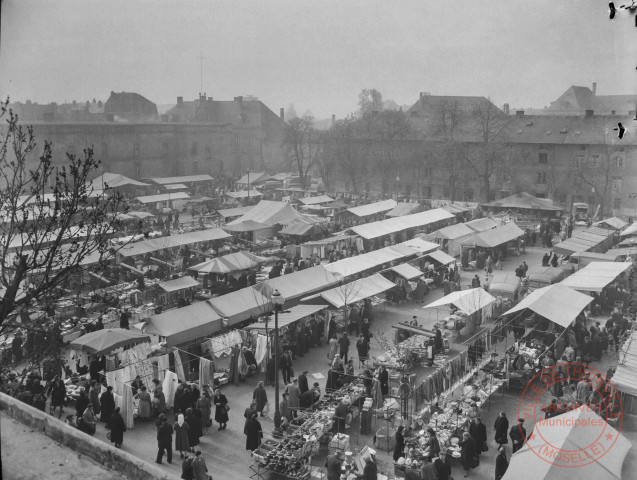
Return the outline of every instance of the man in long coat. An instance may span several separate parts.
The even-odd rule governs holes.
[[[108,386],[106,392],[102,393],[100,397],[101,415],[101,421],[106,423],[106,427],[109,428],[110,426],[111,417],[115,409],[115,402],[114,397],[112,392],[113,388],[112,386]]]
[[[308,391],[309,389],[307,377],[308,371],[303,371],[303,372],[298,378],[298,384],[301,394],[302,394]]]
[[[519,419],[517,424],[512,427],[509,432],[509,435],[512,441],[512,449],[514,453],[520,449],[524,445],[524,441],[526,437],[526,431],[524,427],[523,428],[524,419]]]
[[[260,381],[255,389],[253,393],[253,400],[256,404],[256,407],[255,411],[259,413],[261,417],[265,415],[263,415],[263,410],[268,401],[267,394],[262,381]]]
[[[300,406],[300,398],[301,394],[300,389],[298,386],[298,381],[295,377],[289,385],[288,385],[286,389],[289,396],[288,405],[292,412],[293,417],[297,417],[297,411]]]

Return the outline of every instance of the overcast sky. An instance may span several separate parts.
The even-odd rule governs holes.
[[[596,80],[599,94],[636,93],[637,32],[633,17],[623,13],[610,22],[605,0],[476,0],[440,2],[417,0],[204,0],[5,0],[1,1],[0,64],[0,94],[13,100],[46,102],[97,99],[106,100],[111,91],[136,91],[158,104],[175,103],[177,95],[194,100],[200,90],[200,53],[203,57],[203,91],[216,99],[230,99],[239,95],[256,95],[275,111],[292,103],[299,114],[309,109],[317,117],[342,116],[356,109],[357,96],[362,88],[376,88],[399,104],[413,104],[422,90],[438,95],[489,95],[498,106],[507,102],[513,107],[543,107],[573,84],[590,86]]]

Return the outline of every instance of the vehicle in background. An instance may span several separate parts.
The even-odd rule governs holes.
[[[489,282],[489,292],[492,296],[509,299],[514,302],[514,304],[518,302],[521,283],[520,277],[516,276],[514,272],[510,271],[495,271]]]
[[[529,289],[536,289],[558,283],[568,276],[570,272],[562,268],[554,267],[535,266],[530,268],[527,272],[528,283]]]
[[[586,203],[579,203],[575,202],[572,206],[572,213],[573,217],[576,222],[587,222],[590,216],[589,213],[589,205]]]

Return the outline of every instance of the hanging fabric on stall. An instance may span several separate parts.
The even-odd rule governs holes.
[[[214,380],[214,374],[215,370],[214,363],[211,361],[200,356],[199,371],[199,388],[202,390],[205,385],[213,386]]]
[[[372,389],[373,407],[378,409],[383,407],[384,403],[383,394],[382,396],[382,391],[379,380],[375,379],[373,383]]]
[[[130,385],[124,385],[123,391],[121,413],[126,425],[127,429],[134,428],[134,406],[132,388]]]
[[[164,381],[166,373],[169,369],[169,354],[164,354],[164,355],[157,357],[157,361],[158,375],[157,377],[160,382]]]
[[[240,376],[244,377],[244,379],[248,372],[248,364],[244,353],[243,350],[239,350],[238,361],[238,369]]]
[[[230,360],[229,373],[229,381],[233,382],[236,386],[239,384],[239,374],[238,361],[240,349],[238,348],[232,348],[232,355]]]
[[[173,372],[169,370],[165,370],[165,377],[162,386],[162,391],[164,394],[166,402],[166,408],[169,409],[173,407],[174,403],[174,399],[178,384],[178,376]]]
[[[173,348],[172,352],[174,357],[175,370],[176,370],[177,375],[180,380],[185,381],[186,379],[184,370],[180,353],[176,348]]]
[[[268,340],[267,336],[259,334],[257,337],[256,344],[255,356],[258,366],[266,358]]]

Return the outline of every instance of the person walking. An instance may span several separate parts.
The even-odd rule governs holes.
[[[287,349],[284,355],[283,355],[280,368],[282,371],[283,381],[287,384],[290,380],[293,374],[292,366],[293,364],[291,352]]]
[[[81,418],[88,405],[90,402],[87,396],[83,387],[80,387],[79,396],[76,401],[76,417]]]
[[[508,439],[507,435],[509,428],[509,424],[508,419],[505,412],[500,412],[499,416],[496,419],[494,424],[495,434],[495,442],[499,445],[508,444]]]
[[[175,450],[180,452],[180,457],[184,458],[185,453],[190,451],[189,436],[189,426],[185,421],[184,414],[179,414],[177,422],[174,423],[173,428],[175,435]]]
[[[498,448],[498,454],[496,458],[495,469],[495,480],[501,480],[508,469],[509,463],[506,456],[506,449],[503,445]]]
[[[290,384],[286,388],[286,392],[289,396],[288,401],[288,405],[292,413],[292,417],[296,417],[300,406],[300,398],[301,394],[300,389],[298,386],[298,381],[295,377]]]
[[[182,473],[180,478],[183,480],[194,480],[195,478],[193,468],[193,464],[194,456],[187,454],[185,459],[182,464]]]
[[[111,428],[110,433],[110,440],[116,448],[121,448],[123,441],[123,435],[126,430],[126,426],[123,418],[120,412],[120,408],[116,407],[110,418],[110,424]]]
[[[282,418],[283,420],[283,418],[287,419],[288,422],[292,420],[293,418],[292,410],[289,407],[289,397],[288,393],[283,393],[282,395],[282,399],[280,403],[280,411]]]
[[[483,452],[486,452],[488,448],[487,443],[487,434],[486,427],[481,421],[481,417],[475,417],[469,428],[469,433],[476,443],[477,451],[478,456]]]
[[[161,464],[164,452],[166,452],[167,461],[168,465],[172,463],[172,441],[173,427],[167,422],[167,418],[162,414],[157,425],[157,431],[158,451],[155,463]]]
[[[362,332],[357,341],[356,346],[359,357],[359,362],[365,364],[368,358],[369,350],[369,343],[364,334]]]
[[[306,393],[309,389],[309,387],[307,378],[307,374],[309,374],[309,371],[305,370],[302,374],[298,376],[298,383],[301,394]]]
[[[143,421],[148,421],[151,417],[151,397],[150,393],[148,393],[146,385],[142,385],[139,390],[134,397],[134,398],[139,400],[138,411],[138,418]]]
[[[253,451],[257,449],[261,443],[263,436],[262,426],[258,420],[257,414],[253,413],[250,419],[246,420],[244,428],[244,435],[246,435],[246,450]]]
[[[154,412],[157,416],[165,413],[166,409],[166,401],[164,393],[161,385],[158,385],[155,390],[153,394],[153,406]]]
[[[514,425],[509,431],[509,435],[512,441],[512,449],[513,453],[517,452],[523,446],[526,435],[526,431],[523,426],[524,420],[523,418],[518,419],[518,424]]]
[[[227,413],[229,409],[227,397],[221,393],[220,389],[216,389],[215,394],[213,398],[213,403],[215,406],[215,421],[219,423],[219,431],[226,429],[228,420],[228,415]]]
[[[479,455],[476,443],[474,439],[470,435],[468,432],[463,432],[463,439],[460,443],[461,449],[461,461],[464,471],[465,471],[464,476],[466,479],[470,470],[476,467],[476,459]]]
[[[347,362],[348,358],[348,352],[350,344],[349,338],[348,337],[347,332],[343,332],[342,336],[341,337],[338,342],[339,344],[339,351],[341,359],[345,362]]]
[[[328,456],[325,465],[327,469],[327,480],[340,480],[341,476],[342,464],[344,460],[344,454],[342,450],[338,450],[333,454]]]
[[[328,360],[330,367],[332,364],[333,360],[335,356],[338,352],[338,340],[337,340],[335,335],[334,335],[330,337],[329,342],[329,349],[327,355]]]
[[[199,438],[204,435],[203,434],[201,423],[199,416],[199,411],[196,409],[188,408],[186,411],[185,420],[188,425],[187,434],[188,432],[188,442],[190,447],[190,451],[194,453],[194,447],[200,444]]]
[[[197,409],[199,410],[202,427],[203,434],[205,435],[208,433],[208,429],[211,425],[211,402],[209,392],[205,391],[202,396],[198,399],[197,404]]]
[[[114,396],[112,392],[113,388],[112,386],[108,386],[105,392],[100,396],[101,414],[101,421],[106,422],[106,429],[110,428],[110,421],[113,413],[115,409],[115,401]]]
[[[66,397],[66,388],[63,382],[59,376],[56,376],[53,381],[49,388],[50,403],[50,407],[49,412],[52,416],[58,406],[59,408],[59,413],[58,418],[61,418],[62,413],[64,412],[63,408]]]
[[[267,394],[266,390],[265,390],[263,381],[259,381],[257,386],[253,392],[253,401],[256,405],[255,411],[262,417],[264,416],[263,411],[268,401]]]
[[[194,480],[211,480],[204,457],[202,456],[201,451],[195,451],[195,455],[192,461],[192,468],[193,476]]]

